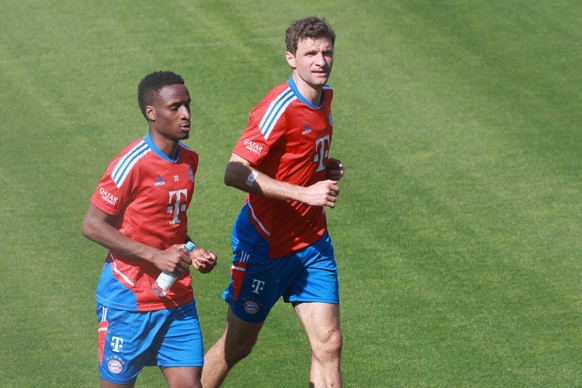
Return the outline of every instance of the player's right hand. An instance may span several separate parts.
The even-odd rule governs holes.
[[[327,176],[327,178],[331,180],[338,181],[344,176],[345,172],[345,168],[343,164],[340,160],[333,158],[329,158],[328,161],[326,168]]]
[[[171,272],[178,276],[182,276],[187,270],[192,261],[189,255],[182,253],[183,244],[176,244],[160,252],[161,254],[158,258],[155,263],[158,268],[162,271]]]
[[[326,206],[334,209],[340,190],[336,180],[325,180],[316,183],[308,187],[304,188],[301,201],[312,206]]]

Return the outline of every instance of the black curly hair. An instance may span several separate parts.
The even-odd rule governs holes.
[[[184,85],[185,83],[181,76],[171,71],[156,71],[144,77],[140,82],[138,86],[138,103],[141,111],[147,121],[147,118],[145,110],[147,105],[152,105],[156,94],[165,86],[179,84]]]

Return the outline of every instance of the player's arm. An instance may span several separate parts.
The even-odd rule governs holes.
[[[163,251],[149,246],[129,238],[119,231],[114,225],[118,225],[119,221],[116,216],[109,215],[98,208],[91,202],[84,217],[82,228],[82,234],[89,239],[103,246],[124,256],[143,259],[152,263],[157,266],[160,270],[171,272],[181,276],[187,269],[191,261],[190,257],[180,253],[179,249],[181,245],[175,245]]]
[[[255,195],[262,195],[271,198],[286,200],[292,200],[302,202],[312,206],[327,206],[333,208],[339,193],[339,187],[336,181],[330,179],[318,182],[310,186],[305,187],[275,180],[257,170],[250,162],[238,155],[233,153],[227,165],[224,180],[225,184]]]

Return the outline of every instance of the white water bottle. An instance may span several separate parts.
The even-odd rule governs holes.
[[[163,271],[152,286],[152,291],[160,297],[164,297],[167,293],[176,280],[177,276],[171,272]],[[184,247],[180,248],[181,253],[188,255],[195,247],[195,245],[192,241],[188,241]]]

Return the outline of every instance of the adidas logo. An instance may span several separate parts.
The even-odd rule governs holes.
[[[161,176],[158,176],[156,180],[155,181],[154,186],[158,186],[165,185],[165,182]]]
[[[311,129],[308,124],[305,124],[305,126],[302,133],[303,135],[307,134],[311,132]]]

